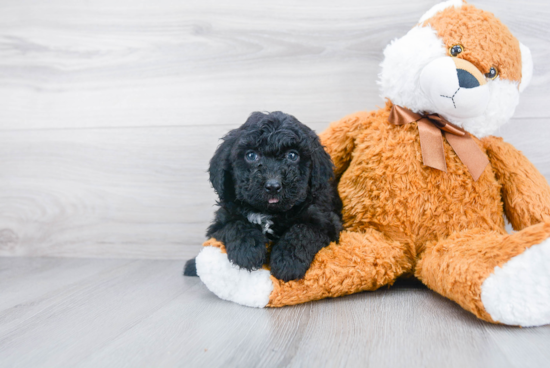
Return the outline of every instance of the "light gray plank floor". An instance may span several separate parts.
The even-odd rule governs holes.
[[[278,309],[252,309],[220,300],[208,291],[198,278],[184,278],[181,274],[183,262],[170,260],[128,260],[52,258],[0,258],[0,367],[269,367],[324,367],[550,367],[550,326],[524,329],[489,324],[478,320],[455,304],[422,287],[409,285]]]

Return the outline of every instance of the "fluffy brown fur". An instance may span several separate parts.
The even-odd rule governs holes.
[[[319,252],[303,280],[284,283],[273,278],[275,287],[268,306],[273,307],[296,304],[327,297],[335,297],[390,285],[401,275],[412,273],[435,291],[453,300],[482,319],[493,322],[480,301],[481,285],[497,265],[501,266],[508,260],[550,236],[550,188],[544,178],[522,154],[500,138],[490,137],[475,141],[487,154],[491,163],[476,183],[471,179],[467,169],[445,140],[445,147],[448,169],[447,173],[423,166],[416,124],[397,126],[387,123],[391,105],[389,101],[384,108],[374,112],[353,114],[332,125],[320,137],[336,166],[336,173],[340,179],[339,189],[344,205],[343,213],[346,231],[342,232],[339,246],[333,243]],[[505,209],[515,229],[521,231],[508,236],[504,229],[503,213]],[[223,247],[221,243],[212,240],[204,244]]]
[[[339,245],[333,244],[320,251],[303,281],[284,283],[274,279],[275,288],[268,306],[275,307],[374,289],[393,283],[402,274],[412,273],[432,289],[456,302],[480,318],[493,322],[483,308],[480,299],[481,285],[497,265],[501,266],[508,260],[550,236],[550,188],[543,177],[521,153],[498,138],[490,137],[476,141],[492,163],[475,183],[463,164],[445,140],[445,145],[448,173],[423,166],[416,124],[396,126],[387,122],[391,105],[389,101],[384,108],[374,112],[353,114],[330,126],[320,137],[336,166],[336,173],[340,178],[339,189],[344,205],[343,213],[346,231],[342,233]],[[525,229],[512,235],[505,234],[503,213],[505,208],[515,215],[509,217],[517,230]]]

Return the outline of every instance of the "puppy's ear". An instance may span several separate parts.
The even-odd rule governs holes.
[[[222,138],[223,142],[218,147],[214,155],[210,161],[209,172],[210,181],[212,185],[219,197],[220,201],[230,201],[235,197],[232,173],[232,166],[230,157],[232,148],[236,141],[239,134],[237,129],[229,132],[227,135]]]
[[[314,196],[316,192],[318,192],[330,187],[330,182],[334,175],[333,171],[334,167],[329,154],[324,149],[320,142],[319,138],[312,130],[310,134],[311,138],[311,154],[312,170],[310,180],[310,185]]]

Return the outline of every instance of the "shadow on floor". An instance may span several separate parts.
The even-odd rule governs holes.
[[[413,277],[409,277],[411,278],[400,278],[389,288],[394,289],[427,289],[427,287],[419,280]]]

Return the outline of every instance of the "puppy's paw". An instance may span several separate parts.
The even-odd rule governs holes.
[[[229,241],[225,244],[227,252],[228,258],[232,263],[240,267],[249,271],[260,269],[266,261],[267,255],[267,251],[266,246],[267,240],[261,231],[255,229],[244,234],[243,233],[241,238],[231,241]]]
[[[299,259],[295,255],[290,252],[286,252],[279,248],[274,248],[271,253],[270,262],[271,274],[278,279],[286,282],[288,281],[302,279],[305,275],[310,265],[309,263]]]

